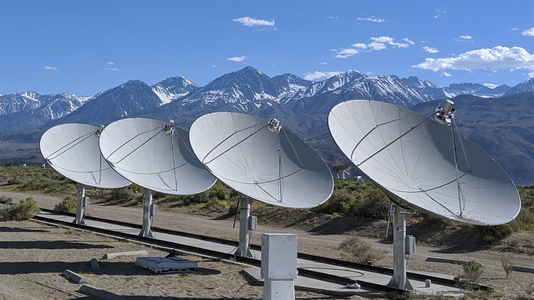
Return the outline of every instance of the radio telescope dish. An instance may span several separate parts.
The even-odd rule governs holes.
[[[144,237],[154,237],[151,228],[151,220],[157,213],[157,205],[152,204],[153,191],[177,195],[187,195],[200,193],[208,189],[216,182],[216,178],[210,174],[195,156],[191,149],[188,134],[182,129],[175,127],[173,121],[166,123],[162,121],[144,118],[129,118],[116,121],[107,126],[100,136],[100,150],[107,161],[117,172],[145,189],[145,193],[143,201],[143,225],[140,235]]]
[[[85,186],[90,186],[100,188],[118,188],[126,186],[131,183],[112,169],[102,156],[99,147],[99,137],[102,131],[103,125],[99,128],[91,125],[70,123],[59,125],[51,128],[42,135],[40,142],[40,150],[47,163],[64,176],[76,182],[77,182],[77,208],[74,223],[79,224],[85,224],[83,219],[85,207],[89,206],[89,198],[85,196]]]
[[[173,122],[169,123],[157,120],[142,118],[129,118],[116,121],[108,125],[101,134],[100,143],[100,148],[104,157],[117,172],[126,178],[144,188],[163,193],[179,195],[188,195],[202,192],[210,188],[217,181],[204,167],[198,160],[190,149],[189,137],[185,130],[173,126]]]
[[[329,168],[319,155],[307,144],[290,132],[282,128],[278,121],[274,119],[268,121],[245,114],[226,112],[219,112],[205,115],[197,119],[190,128],[190,137],[193,150],[201,162],[218,178],[232,188],[253,199],[277,206],[296,208],[308,208],[318,206],[329,198],[333,190],[333,179]]]
[[[283,129],[279,121],[275,119],[268,121],[245,114],[226,112],[219,112],[205,115],[197,119],[190,128],[190,137],[193,150],[200,160],[212,174],[232,188],[244,195],[239,201],[240,219],[239,246],[234,255],[249,257],[253,256],[249,246],[249,224],[255,224],[255,218],[250,216],[250,206],[252,199],[278,206],[296,208],[308,208],[320,205],[329,198],[333,190],[333,178],[327,165],[313,149],[293,134]]]
[[[521,203],[516,187],[505,171],[487,154],[472,142],[455,133],[455,126],[451,125],[449,117],[438,116],[434,118],[425,116],[405,108],[382,102],[366,100],[353,100],[338,104],[331,111],[328,118],[329,129],[336,143],[343,152],[359,169],[380,186],[390,195],[394,195],[404,203],[426,212],[449,219],[470,224],[492,226],[506,223],[512,220],[518,215]],[[450,100],[444,108],[450,112],[453,104]]]
[[[328,117],[329,129],[335,141],[344,154],[364,173],[387,193],[391,200],[397,204],[390,212],[393,218],[393,247],[394,269],[393,276],[387,285],[404,290],[414,290],[406,275],[406,216],[412,213],[400,208],[401,203],[444,218],[476,225],[497,225],[509,222],[516,217],[520,209],[520,200],[516,187],[503,169],[487,154],[473,143],[458,134],[454,118],[453,102],[448,100],[444,108],[438,107],[434,116],[427,117],[416,112],[387,103],[368,100],[353,100],[338,104],[331,111]]]
[[[64,176],[78,183],[92,187],[103,188],[118,188],[126,186],[130,184],[130,182],[113,170],[101,155],[98,143],[100,134],[102,129],[92,125],[71,123],[56,126],[49,129],[42,136],[40,142],[40,150],[47,163]]]

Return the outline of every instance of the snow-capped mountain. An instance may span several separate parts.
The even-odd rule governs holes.
[[[273,81],[283,88],[285,93],[289,94],[304,90],[314,84],[314,81],[305,80],[295,75],[288,73],[284,73],[286,74],[278,75],[272,78]]]
[[[266,119],[278,118],[286,128],[305,139],[321,153],[326,160],[333,159],[339,155],[329,134],[326,123],[327,115],[331,108],[341,102],[353,99],[372,99],[391,103],[405,107],[421,107],[428,103],[432,111],[436,104],[430,101],[452,98],[463,105],[479,105],[489,99],[497,112],[507,113],[507,120],[516,126],[505,126],[507,131],[500,132],[498,136],[506,135],[515,148],[532,149],[529,118],[517,119],[521,114],[514,112],[506,106],[523,97],[519,103],[527,103],[534,96],[534,78],[513,88],[503,85],[495,87],[469,83],[453,84],[447,87],[440,87],[416,77],[402,78],[393,75],[385,76],[368,76],[355,71],[343,72],[322,81],[309,81],[292,74],[279,75],[272,78],[250,66],[237,71],[226,74],[201,87],[182,77],[172,77],[150,86],[140,80],[132,80],[91,97],[80,97],[68,94],[56,95],[41,95],[31,92],[0,96],[0,131],[47,129],[57,124],[76,122],[96,125],[107,124],[119,119],[129,117],[148,117],[165,121],[172,119],[177,126],[187,129],[194,120],[204,114],[216,111],[231,111],[247,113]],[[469,125],[473,127],[472,132],[491,130],[492,120],[486,116]],[[513,176],[529,183],[530,175],[522,171]],[[520,168],[515,161],[509,160],[504,167],[511,170]],[[491,145],[498,135],[486,135],[491,142],[479,142],[484,145]],[[534,154],[530,154],[519,163],[531,160],[534,165]],[[504,101],[499,101],[504,93],[512,96]],[[490,155],[498,152],[499,147],[490,148]],[[466,97],[462,102],[458,97]]]
[[[200,102],[207,106],[218,106],[218,104],[228,104],[232,103],[237,108],[246,111],[252,110],[251,104],[255,106],[262,106],[264,101],[276,101],[281,94],[286,93],[285,89],[267,75],[252,67],[247,67],[238,71],[226,74],[212,81],[206,85],[180,101],[182,105],[188,105]]]
[[[326,80],[314,84],[303,91],[287,96],[281,101],[287,108],[298,114],[305,114],[318,113],[327,114],[333,106],[344,101],[354,99],[373,99],[390,103],[405,107],[409,107],[421,102],[432,100],[431,98],[415,89],[406,85],[396,76],[385,76],[371,77],[355,71],[349,71],[333,76]]]
[[[40,128],[45,129],[53,126],[57,124],[76,122],[96,125],[107,124],[113,121],[124,118],[134,116],[140,112],[160,106],[162,101],[149,85],[139,80],[131,80],[119,86],[108,90],[99,94],[80,108],[59,120],[55,120]]]
[[[0,96],[0,130],[4,131],[9,130],[32,130],[49,122],[63,117],[73,112],[92,99],[91,97],[82,97],[66,93],[62,94],[40,95],[34,92],[26,92]]]
[[[503,95],[512,88],[506,85],[501,85],[494,87],[488,87],[490,86],[474,83],[461,83],[459,84],[451,84],[447,87],[443,88],[451,98],[461,95],[474,95],[480,97],[487,98],[491,98],[503,96]]]
[[[534,77],[529,80],[519,84],[515,86],[506,92],[505,95],[510,95],[534,91]]]
[[[428,81],[423,81],[416,77],[412,76],[410,77],[401,79],[402,82],[428,96],[432,99],[447,99],[462,95],[471,95],[488,98],[493,98],[502,96],[511,89],[508,85],[490,86],[474,83],[469,83],[451,84],[447,87],[437,87],[432,83]]]
[[[0,115],[4,115],[24,111],[30,111],[37,108],[42,104],[39,100],[40,95],[34,92],[22,92],[18,93],[0,96]]]
[[[161,105],[169,103],[175,100],[183,97],[187,95],[192,92],[196,91],[199,87],[194,83],[182,76],[178,77],[174,77],[168,78],[152,86],[151,87],[154,92],[159,97],[161,101]]]
[[[0,96],[0,128],[7,130],[27,129],[32,123],[45,128],[61,123],[70,122],[85,122],[97,125],[109,123],[117,119],[134,116],[151,116],[165,120],[190,116],[180,122],[184,125],[189,125],[190,119],[209,112],[221,110],[243,112],[265,117],[276,114],[309,128],[323,126],[324,116],[320,121],[314,120],[315,126],[311,126],[306,118],[313,115],[325,115],[335,104],[352,99],[373,99],[407,107],[436,99],[446,99],[461,95],[474,95],[482,97],[493,97],[534,90],[534,79],[511,88],[505,85],[494,87],[471,83],[453,84],[447,87],[437,87],[429,81],[423,81],[416,77],[402,78],[393,75],[372,77],[355,71],[346,71],[321,81],[309,81],[292,74],[279,75],[272,78],[250,66],[218,77],[202,88],[184,77],[171,77],[151,86],[139,80],[133,80],[90,97],[79,97],[71,94],[53,95],[40,95],[33,92],[29,92]],[[29,117],[37,120],[16,123],[13,115],[24,112],[31,113]]]
[[[91,98],[89,97],[78,96],[66,93],[62,94],[41,95],[34,92],[21,92],[18,93],[0,96],[0,115],[4,115],[21,112],[28,112],[40,109],[48,110],[50,114],[50,119],[57,119],[70,113],[80,107]]]

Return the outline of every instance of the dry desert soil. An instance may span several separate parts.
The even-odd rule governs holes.
[[[124,296],[127,300],[216,299],[262,299],[262,287],[249,284],[241,271],[245,266],[198,256],[182,256],[198,262],[199,272],[180,274],[155,275],[134,265],[135,256],[124,256],[108,260],[102,259],[103,254],[136,250],[147,250],[150,256],[165,257],[168,253],[131,242],[122,241],[88,232],[83,232],[48,225],[33,221],[13,222],[0,221],[0,299],[92,299],[79,292],[80,285],[68,280],[60,274],[66,269],[77,272],[88,279],[88,285]],[[480,282],[496,289],[492,294],[468,294],[460,299],[534,299],[534,273],[514,271],[507,279],[500,260],[505,256],[510,257],[515,266],[534,269],[532,234],[518,234],[498,247],[486,248],[462,246],[444,247],[417,245],[417,252],[409,257],[407,264],[408,270],[436,272],[458,276],[464,272],[459,264],[429,261],[435,259],[458,261],[476,260],[485,267]],[[298,235],[299,251],[341,259],[339,244],[346,239],[349,232],[361,233],[362,238],[376,250],[386,254],[374,264],[388,267],[392,267],[392,245],[382,239],[362,232],[383,231],[383,226],[369,221],[360,221],[313,215],[300,212],[291,217],[260,218],[258,229],[252,236],[252,243],[260,244],[261,234],[265,232],[294,233]],[[200,215],[176,211],[160,211],[154,222],[154,226],[237,240],[238,229],[233,227],[233,218],[215,214]],[[90,204],[85,214],[106,218],[141,224],[141,208]],[[52,196],[6,192],[0,192],[0,196],[10,197],[17,201],[31,196],[43,208],[53,208],[62,199]],[[339,299],[334,296],[298,291],[295,299]],[[89,261],[93,258],[99,259],[101,270],[97,272],[92,270]],[[521,251],[509,252],[515,247],[523,247]],[[346,299],[361,299],[358,295]]]

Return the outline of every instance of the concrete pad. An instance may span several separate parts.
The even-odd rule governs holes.
[[[343,285],[338,284],[319,280],[302,276],[298,276],[294,281],[295,290],[306,291],[345,297],[356,295],[362,296],[379,295],[377,291],[372,292],[367,290],[359,289],[355,289],[349,288]],[[263,285],[263,280],[260,275],[261,269],[258,267],[252,267],[243,269],[244,273],[257,285]]]

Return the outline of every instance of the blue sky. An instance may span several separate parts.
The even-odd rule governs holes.
[[[416,76],[440,86],[464,82],[516,85],[534,76],[534,1],[347,1],[202,1],[68,0],[0,0],[0,95],[32,90],[40,94],[67,93],[89,96],[137,78],[151,85],[173,76],[183,76],[201,86],[224,74],[252,65],[270,77],[290,73],[309,80],[321,80],[339,72],[354,70],[371,76],[394,75],[401,77]]]

